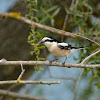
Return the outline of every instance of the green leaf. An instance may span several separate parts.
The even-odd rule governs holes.
[[[47,16],[46,16],[42,18],[40,22],[41,23],[46,22],[47,21],[49,17]]]
[[[42,6],[41,9],[51,20],[52,18],[52,17]]]
[[[88,3],[84,3],[85,6],[92,11],[93,9]]]
[[[46,46],[42,46],[38,47],[38,49],[44,49],[45,47]]]
[[[36,55],[40,55],[40,51],[38,50],[36,53]]]
[[[59,7],[52,15],[53,17],[57,15],[59,13],[60,9]]]
[[[89,83],[91,84],[95,77],[94,76],[90,79]]]
[[[66,12],[69,14],[70,14],[70,12],[68,8],[66,7],[64,7]]]
[[[58,6],[56,5],[52,7],[47,10],[48,13],[56,9],[57,9]]]
[[[34,51],[31,51],[30,54],[33,55]]]
[[[91,71],[93,69],[89,68],[88,70],[84,71],[84,74],[87,75],[87,73]]]
[[[51,25],[54,26],[54,19],[51,19]]]
[[[36,9],[30,9],[36,12],[38,12],[38,10]]]
[[[36,17],[33,18],[37,21],[35,22],[39,22],[38,18]]]
[[[35,71],[43,71],[42,66],[37,66],[39,65],[35,66]]]
[[[44,61],[46,59],[44,58],[39,58],[40,61]]]

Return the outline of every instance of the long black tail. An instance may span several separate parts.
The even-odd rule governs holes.
[[[74,53],[72,52],[82,49],[86,49],[90,47],[71,47],[71,53]]]
[[[71,49],[88,49],[90,47],[71,47]]]

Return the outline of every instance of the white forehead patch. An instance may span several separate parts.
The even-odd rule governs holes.
[[[41,40],[45,41],[46,40],[52,40],[50,38],[46,37],[45,37]]]

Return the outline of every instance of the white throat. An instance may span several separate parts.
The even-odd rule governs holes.
[[[58,43],[55,42],[45,42],[44,44],[48,49],[53,45]]]

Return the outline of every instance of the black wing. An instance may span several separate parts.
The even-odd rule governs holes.
[[[58,45],[57,45],[60,49],[65,50],[69,50],[74,49],[85,48],[83,47],[74,47],[71,45],[67,43],[58,43]]]

